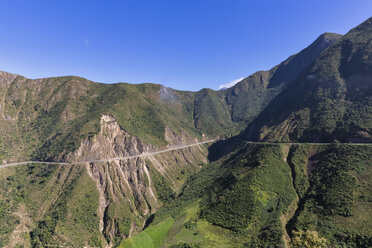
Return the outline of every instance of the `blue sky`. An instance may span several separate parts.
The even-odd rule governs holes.
[[[135,83],[149,82],[162,84],[176,89],[187,90],[198,90],[202,88],[218,89],[219,85],[247,76],[256,71],[268,69],[307,46],[323,32],[335,32],[343,34],[372,15],[372,0],[284,0],[240,0],[143,0],[123,1],[35,0],[0,0],[0,70],[16,73],[32,78],[69,75],[78,75],[94,81],[108,83],[122,82]]]

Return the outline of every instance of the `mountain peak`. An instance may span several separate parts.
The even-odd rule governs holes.
[[[322,51],[329,46],[342,37],[342,35],[341,34],[326,32],[322,34],[307,48],[311,48],[312,50],[316,50],[316,52]]]
[[[287,87],[260,115],[251,126],[260,126],[260,131],[250,129],[250,133],[260,134],[256,136],[261,140],[299,140],[328,142],[335,139],[345,142],[371,142],[372,138],[371,126],[372,122],[370,118],[371,113],[370,102],[371,97],[372,67],[371,57],[372,53],[372,18],[366,21],[343,36],[327,33],[320,36],[312,45],[301,52],[302,53],[312,47],[303,58],[307,58],[315,51],[322,48],[328,42],[334,42],[322,52],[320,56]]]
[[[326,32],[322,34],[316,39],[340,39],[338,38],[342,37],[342,35],[337,33],[330,32]]]
[[[372,28],[372,17],[369,18],[365,21],[350,31],[355,30],[361,29],[371,26]]]

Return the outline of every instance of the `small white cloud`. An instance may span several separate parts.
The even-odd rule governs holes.
[[[233,86],[244,79],[244,77],[240,78],[239,78],[231,81],[225,84],[223,84],[219,86],[219,90],[229,88]]]

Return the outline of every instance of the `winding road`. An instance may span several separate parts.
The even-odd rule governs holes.
[[[35,161],[31,161],[19,162],[4,164],[0,165],[0,169],[2,168],[20,165],[31,164],[45,164],[66,165],[80,164],[89,163],[109,162],[113,161],[118,160],[123,160],[137,158],[145,157],[154,155],[167,152],[186,148],[204,144],[209,143],[215,142],[217,140],[209,140],[207,141],[199,142],[186,145],[172,147],[167,149],[153,152],[123,157],[119,157],[103,159],[99,160],[81,161],[71,162],[57,162]]]
[[[305,143],[287,142],[258,142],[248,141],[244,141],[245,143],[252,144],[259,144],[276,145],[280,144],[289,145],[314,145],[318,146],[327,145],[338,144],[358,146],[371,146],[372,144],[372,143]]]
[[[99,160],[81,161],[71,162],[57,162],[35,161],[31,161],[19,162],[4,164],[0,165],[0,169],[7,167],[28,164],[45,164],[68,165],[90,163],[109,162],[117,160],[123,160],[137,158],[145,157],[154,155],[167,152],[186,148],[203,144],[215,142],[217,140],[209,140],[207,141],[199,142],[186,145],[172,147],[167,149],[153,152],[123,157],[119,157],[103,159]],[[252,144],[259,144],[276,145],[280,144],[293,145],[298,145],[302,144],[315,145],[319,146],[322,145],[330,145],[334,143],[285,143],[265,142],[261,142],[245,141],[245,143]],[[371,143],[339,143],[344,144],[358,146],[371,146]]]

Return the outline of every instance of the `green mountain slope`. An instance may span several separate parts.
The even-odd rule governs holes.
[[[370,188],[371,177],[372,145],[339,144],[336,139],[343,142],[370,142],[371,90],[371,62],[372,18],[353,29],[328,47],[297,76],[291,78],[268,105],[238,138],[273,141],[265,144],[239,143],[239,139],[228,139],[218,145],[230,147],[233,143],[237,148],[222,158],[212,163],[190,178],[176,199],[165,205],[156,212],[153,221],[144,232],[162,232],[162,245],[156,245],[153,237],[149,236],[148,242],[154,247],[372,247],[372,224],[369,217],[372,210]],[[240,83],[232,90],[253,88],[270,89],[269,72],[258,72],[246,80],[247,84]],[[121,247],[143,247],[140,234],[122,242]],[[317,144],[274,144],[281,141],[316,142],[335,142],[321,145]],[[156,227],[165,225],[170,219],[172,224],[161,230]],[[272,83],[273,88],[280,87]]]
[[[244,79],[233,87],[227,90],[226,98],[228,103],[232,108],[232,120],[239,122],[244,122],[247,124],[254,119],[269,102],[287,86],[297,78],[319,55],[322,51],[335,42],[340,39],[341,35],[332,33],[325,33],[318,37],[313,43],[303,50],[296,54],[291,56],[280,64],[267,71],[259,71]]]
[[[201,136],[201,131],[194,128],[193,121],[193,94],[178,92],[158,85],[146,84],[140,85],[118,84],[109,85],[94,83],[78,77],[66,77],[35,80],[30,80],[17,76],[12,82],[2,85],[2,111],[5,118],[1,120],[3,146],[10,140],[14,140],[14,134],[22,140],[23,158],[29,156],[40,159],[54,158],[73,151],[78,148],[82,139],[92,136],[100,130],[100,124],[101,114],[112,114],[120,125],[131,134],[140,137],[144,140],[156,146],[161,147],[166,145],[164,134],[166,126],[177,132],[184,130],[197,137]],[[10,147],[4,147],[5,152],[10,153],[7,157],[12,157],[11,153],[15,146]],[[13,136],[9,136],[9,128],[14,130]]]
[[[38,247],[62,245],[67,245],[74,247],[78,247],[85,244],[92,246],[102,246],[104,239],[99,230],[98,205],[98,192],[94,183],[87,174],[83,166],[32,165],[1,169],[0,177],[0,247]]]
[[[0,102],[1,106],[0,131],[1,159],[33,158],[42,159],[54,159],[77,149],[82,139],[87,137],[91,137],[100,130],[99,123],[101,115],[106,114],[112,115],[123,129],[136,136],[158,147],[166,146],[164,131],[167,127],[178,133],[185,132],[194,137],[200,137],[204,134],[210,137],[235,135],[242,131],[277,94],[290,82],[295,78],[327,47],[340,37],[336,34],[323,34],[308,47],[267,72],[258,72],[250,76],[232,88],[224,91],[216,91],[205,89],[198,92],[186,92],[178,91],[158,85],[152,84],[131,85],[122,83],[109,85],[96,83],[77,77],[62,77],[31,80],[17,75],[1,72],[0,77]]]
[[[0,181],[0,246],[51,247],[59,246],[78,247],[220,247],[306,247],[306,242],[313,242],[312,247],[370,247],[372,243],[371,202],[371,146],[340,144],[336,140],[343,142],[371,142],[371,75],[372,18],[343,36],[326,32],[308,47],[270,70],[256,72],[229,89],[218,91],[204,89],[198,92],[180,91],[154,84],[133,85],[122,83],[107,85],[72,76],[31,80],[18,75],[0,72],[0,159],[3,163],[28,160],[67,161],[70,165],[35,165],[1,168]],[[226,139],[211,147],[200,145],[154,154],[159,150],[222,137]],[[323,145],[313,144],[274,143],[281,141],[318,142],[334,141]],[[245,139],[271,142],[257,144],[241,141]],[[74,165],[75,161],[94,161],[82,164]],[[133,157],[129,159],[106,160],[119,157]],[[132,156],[147,153],[143,158]]]
[[[371,142],[370,130],[372,126],[371,118],[372,114],[371,104],[372,66],[371,58],[372,48],[371,42],[372,36],[372,19],[370,18],[359,26],[353,29],[323,52],[308,69],[304,71],[298,79],[272,101],[249,128],[246,135],[249,139],[287,141],[291,140],[308,141],[331,141],[335,139],[344,142]]]
[[[156,226],[172,218],[174,224],[164,230],[163,246],[152,247],[222,247],[282,247],[292,245],[292,247],[316,247],[304,245],[306,241],[312,240],[321,247],[370,247],[372,243],[372,227],[369,216],[372,210],[370,187],[371,160],[372,150],[371,146],[335,145],[320,146],[312,145],[260,145],[245,144],[223,160],[210,165],[191,178],[179,196],[172,202],[160,209],[155,215],[154,221],[147,230],[158,230]],[[147,247],[140,245],[141,237],[136,235],[129,241],[124,241],[121,247]]]

